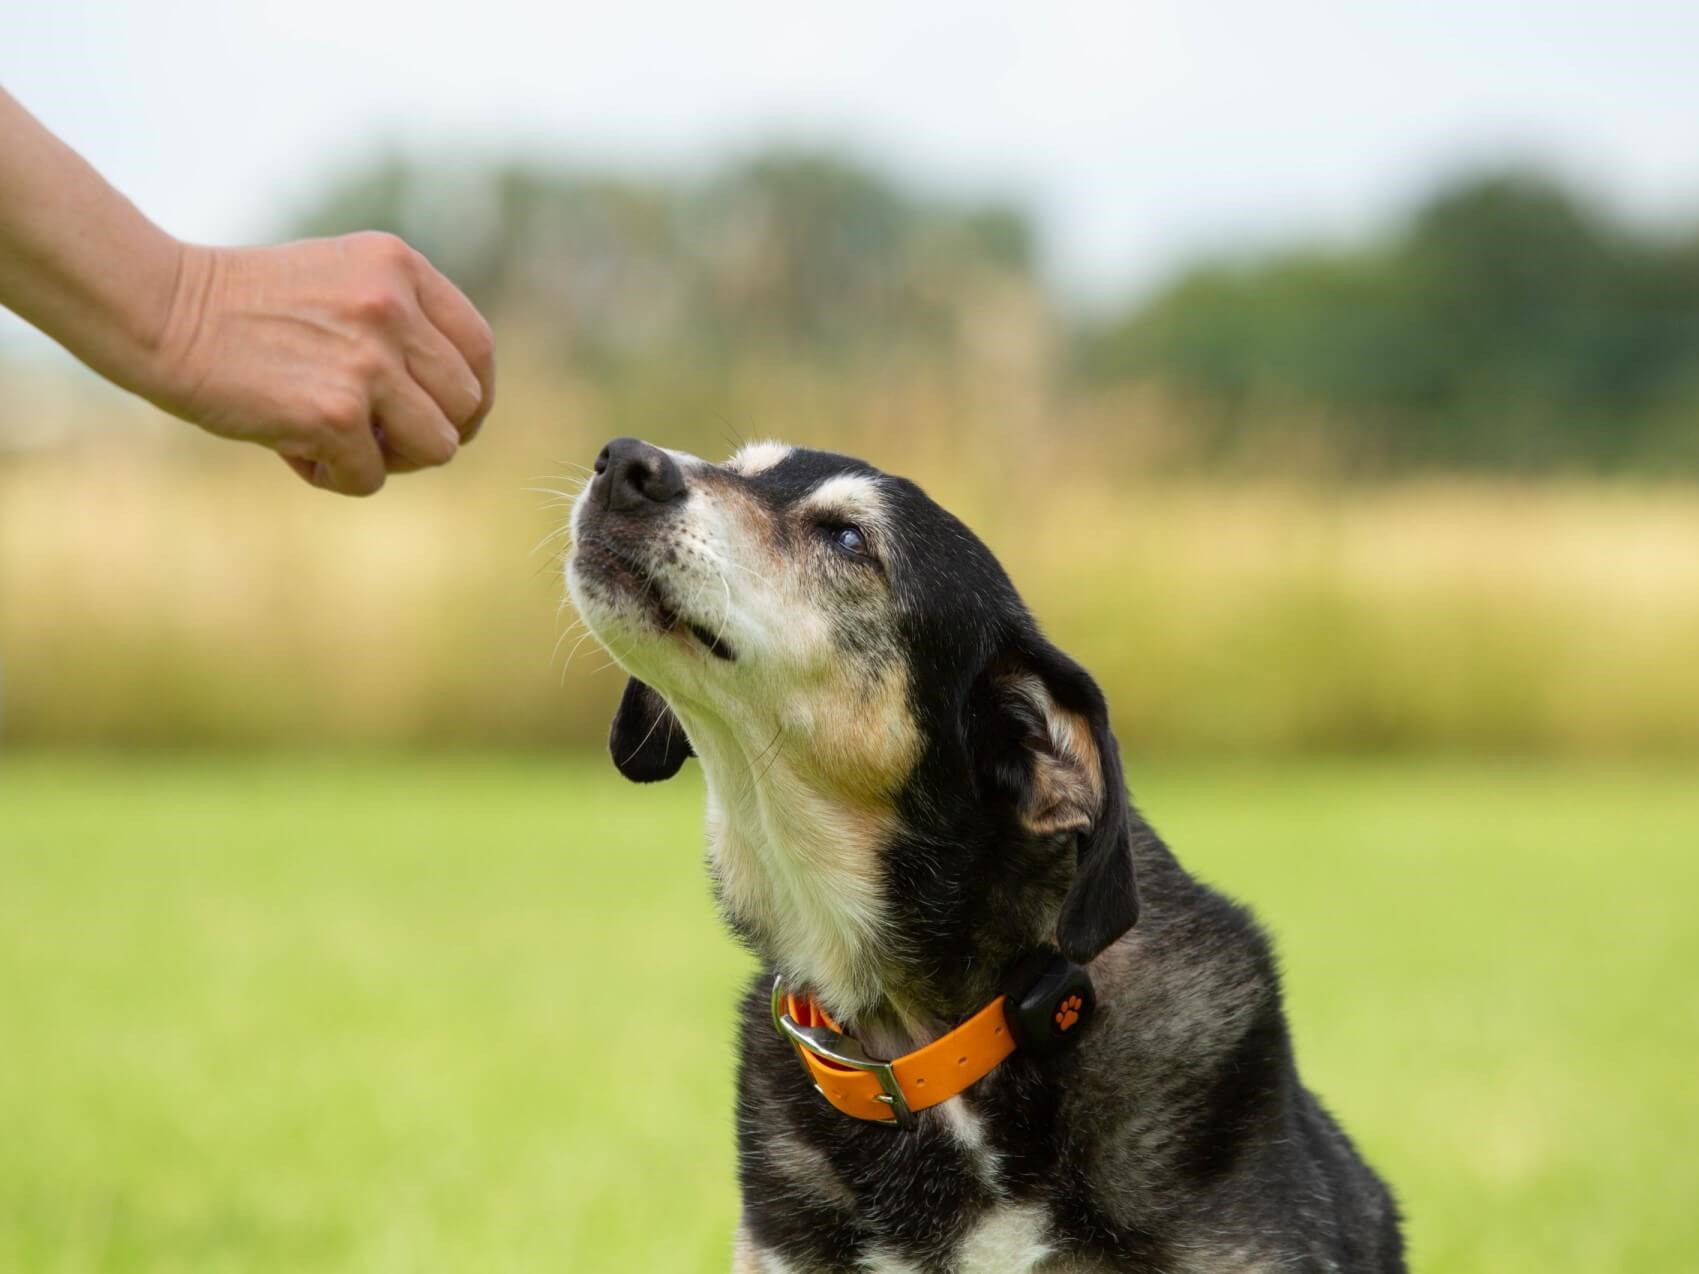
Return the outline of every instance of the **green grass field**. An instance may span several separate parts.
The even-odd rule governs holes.
[[[551,758],[104,759],[0,756],[0,1271],[724,1271],[735,1212],[729,1121],[731,1000],[749,965],[716,926],[699,861],[699,781],[634,789],[597,761]],[[1443,1274],[1686,1272],[1699,1263],[1699,784],[1693,766],[1447,762],[1135,763],[1134,794],[1191,868],[1256,906],[1280,943],[1304,1072],[1403,1196],[1418,1269]]]

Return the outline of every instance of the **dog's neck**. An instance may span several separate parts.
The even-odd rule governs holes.
[[[709,863],[720,908],[738,936],[791,985],[807,991],[869,1046],[893,1055],[937,1036],[990,999],[998,970],[977,952],[961,962],[964,970],[948,974],[926,953],[908,950],[892,922],[884,855],[896,837],[905,834],[894,806],[834,792],[788,760],[782,748],[750,750],[735,734],[708,723],[692,723],[691,737],[707,778]],[[1006,955],[1029,949],[1048,928],[1021,908],[1007,908],[999,918],[1010,928],[994,945]]]
[[[857,1020],[878,1013],[887,1001],[884,971],[893,955],[882,899],[880,845],[889,831],[889,817],[875,809],[859,808],[805,780],[782,756],[769,758],[726,756],[711,744],[699,748],[708,782],[709,859],[719,901],[729,923],[751,947],[796,986],[807,988],[839,1019]]]

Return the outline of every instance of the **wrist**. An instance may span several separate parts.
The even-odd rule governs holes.
[[[193,287],[196,250],[149,223],[128,227],[127,242],[110,245],[114,250],[97,262],[103,272],[67,270],[59,295],[65,311],[58,322],[44,322],[40,325],[89,366],[119,386],[174,412],[178,395],[175,372],[182,355],[178,332],[193,333],[193,326],[181,320],[186,291]],[[123,262],[119,269],[111,269],[111,262]]]
[[[195,378],[189,369],[220,270],[218,250],[186,243],[167,236],[158,265],[149,273],[152,286],[138,290],[135,311],[128,325],[130,335],[122,370],[112,378],[166,411],[182,415],[195,389]]]

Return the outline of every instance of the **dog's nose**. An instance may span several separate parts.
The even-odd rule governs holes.
[[[642,512],[656,509],[681,498],[685,492],[684,477],[677,463],[662,449],[632,437],[622,437],[609,442],[595,460],[592,497],[612,512]]]

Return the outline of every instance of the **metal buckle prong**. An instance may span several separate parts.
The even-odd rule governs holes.
[[[838,1065],[873,1074],[883,1091],[875,1098],[892,1109],[893,1119],[878,1121],[912,1131],[917,1123],[890,1063],[869,1057],[857,1040],[824,1027],[804,1027],[784,1012],[782,976],[774,975],[771,1008],[775,1028],[800,1054],[805,1050]]]

